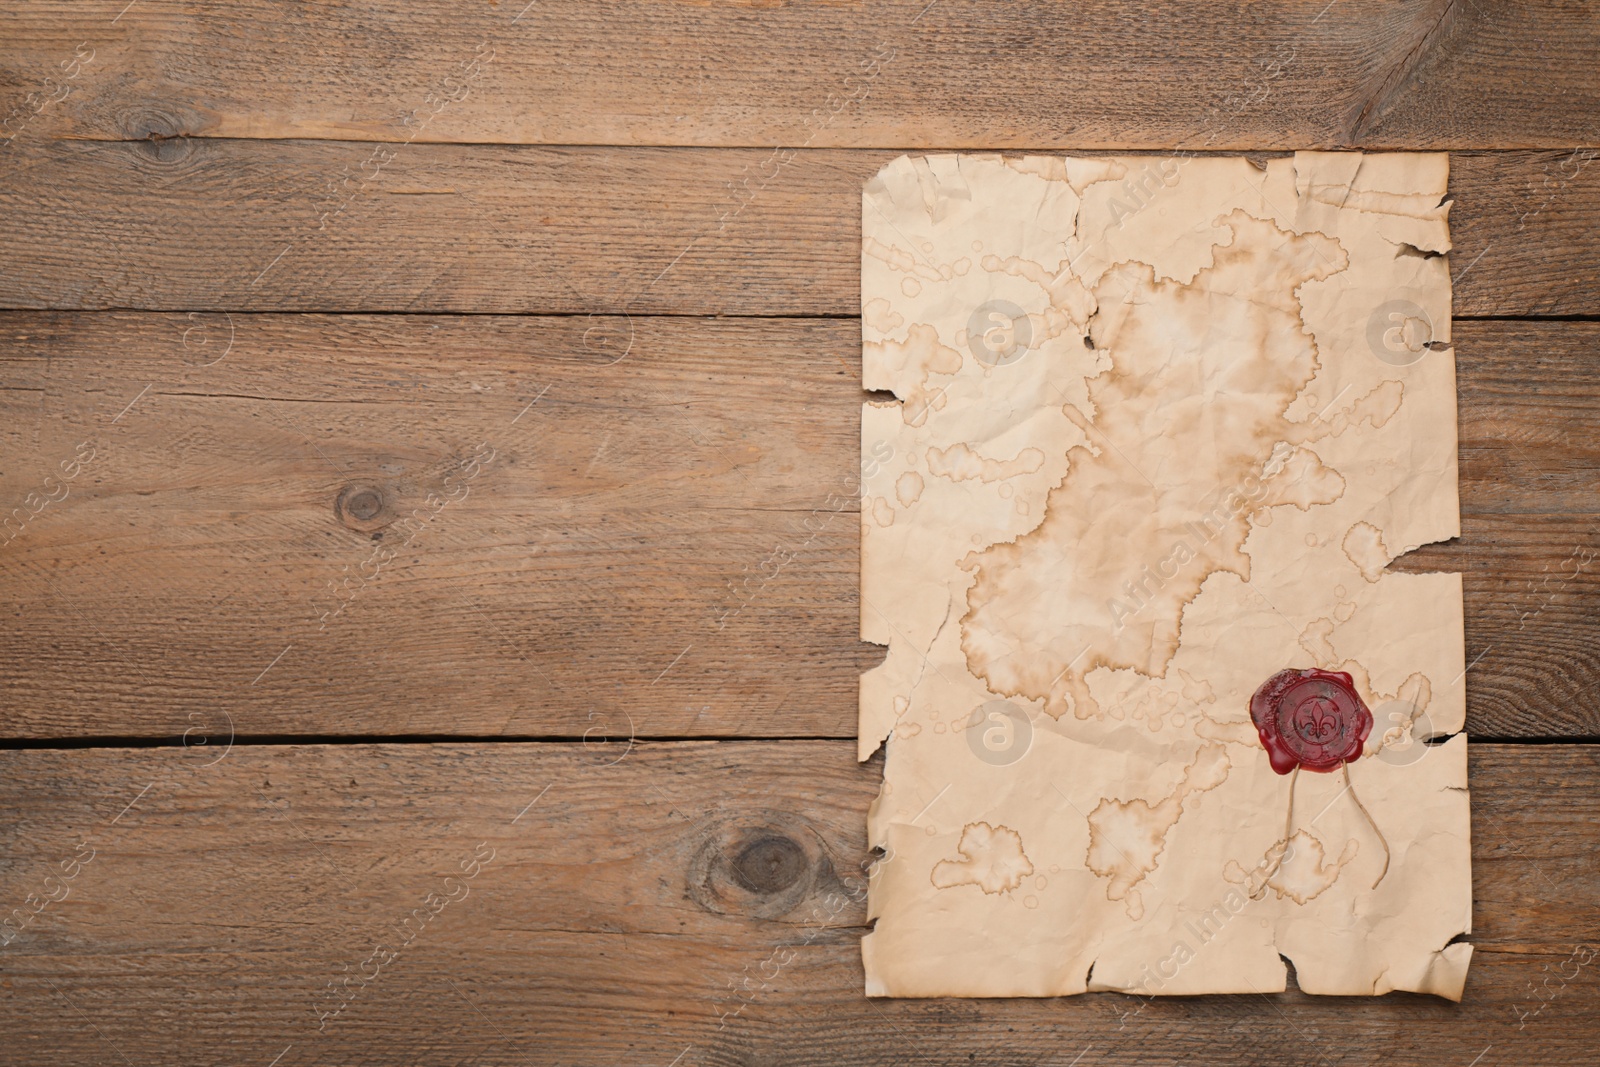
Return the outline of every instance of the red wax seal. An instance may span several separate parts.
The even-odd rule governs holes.
[[[1371,713],[1357,693],[1350,674],[1316,669],[1286,669],[1269,678],[1251,697],[1250,712],[1274,771],[1282,776],[1300,765],[1311,771],[1330,772],[1360,756],[1374,721]]]

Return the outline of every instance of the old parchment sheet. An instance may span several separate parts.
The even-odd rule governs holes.
[[[866,184],[863,207],[864,386],[887,394],[862,408],[862,637],[888,646],[885,662],[860,680],[860,758],[887,744],[883,789],[870,814],[870,842],[886,851],[871,885],[872,931],[862,943],[869,996],[1049,996],[1111,989],[1150,995],[1283,991],[1289,960],[1304,991],[1329,995],[1414,990],[1459,1000],[1470,956],[1470,884],[1461,577],[1384,573],[1393,556],[1459,533],[1445,154],[1302,153],[1258,166],[1243,158],[900,157]],[[1289,830],[1289,778],[1273,772],[1248,714],[1251,693],[1282,668],[1347,671],[1376,721],[1346,792],[1342,773],[1298,773]]]

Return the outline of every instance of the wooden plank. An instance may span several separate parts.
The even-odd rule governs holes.
[[[859,334],[854,320],[634,318],[626,319],[9,312],[0,316],[5,388],[0,391],[0,498],[11,511],[0,552],[0,613],[16,621],[0,634],[0,683],[11,696],[2,730],[9,737],[175,737],[226,710],[242,735],[783,736],[852,736],[858,672],[880,661],[882,649],[857,641]],[[1600,732],[1600,570],[1593,485],[1600,466],[1600,324],[1458,322],[1463,538],[1412,555],[1396,568],[1464,571],[1468,650],[1469,730],[1483,736],[1592,736]]]
[[[1600,56],[1600,19],[1585,5],[1443,0],[1282,0],[1246,5],[1204,0],[1136,18],[1113,2],[988,4],[978,0],[904,0],[820,4],[552,2],[479,6],[368,0],[291,16],[262,0],[235,5],[224,16],[175,0],[83,5],[35,0],[7,9],[5,86],[23,131],[132,139],[183,134],[516,143],[998,147],[1044,146],[1277,148],[1287,145],[1431,148],[1560,147],[1594,142],[1600,92],[1590,74]]]
[[[1592,233],[1589,211],[1600,211],[1600,167],[1593,166],[1600,148],[1544,153],[1452,153],[1451,210],[1455,315],[1593,315],[1600,311],[1581,291],[1594,291],[1600,275],[1600,255],[1581,234]],[[1479,273],[1483,265],[1494,262],[1494,270],[1488,277]]]
[[[1461,571],[1465,595],[1469,701],[1475,732],[1506,736],[1571,735],[1599,734],[1600,627],[1600,542],[1595,513],[1600,504],[1594,490],[1600,471],[1600,324],[1571,322],[1562,342],[1551,344],[1553,323],[1469,322],[1454,324],[1458,372],[1462,536],[1447,544],[1425,546],[1392,565],[1392,569]]]
[[[854,324],[825,320],[635,320],[586,318],[11,315],[6,452],[5,499],[27,500],[1,561],[4,604],[27,624],[7,628],[4,676],[18,697],[6,726],[13,735],[176,735],[188,711],[225,706],[243,734],[679,735],[851,733],[856,675],[882,653],[857,641],[855,456],[858,450],[859,343]],[[109,684],[119,695],[99,711],[81,697]],[[90,454],[78,479],[64,483],[59,463]]]
[[[1425,997],[1319,998],[1298,994],[1147,1000],[1108,993],[1052,1000],[865,1001],[861,993],[866,811],[881,778],[878,762],[856,765],[850,742],[644,744],[618,757],[575,745],[239,746],[227,752],[198,749],[0,751],[0,900],[32,917],[1,952],[0,1011],[9,1062],[272,1063],[404,1062],[426,1064],[1045,1063],[1228,1065],[1242,1062],[1451,1064],[1590,1063],[1600,1022],[1600,985],[1594,964],[1600,809],[1600,752],[1589,746],[1473,746],[1474,958],[1460,1006]]]
[[[19,141],[9,162],[1,156],[0,306],[182,310],[387,311],[856,315],[859,310],[860,187],[898,151],[802,151],[787,161],[763,150],[569,148],[176,140],[133,143]],[[1600,227],[1600,167],[1584,152],[1459,153],[1451,157],[1457,316],[1600,315],[1600,250],[1589,236]]]

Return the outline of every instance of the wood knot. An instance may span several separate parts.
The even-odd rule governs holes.
[[[181,134],[168,137],[152,135],[133,141],[133,148],[143,160],[169,166],[187,162],[194,153],[193,140]]]
[[[772,835],[763,835],[750,840],[732,860],[732,873],[740,885],[754,893],[773,894],[789,888],[806,875],[810,866],[810,860],[801,846],[787,837]]]
[[[195,139],[205,123],[195,110],[173,104],[155,104],[151,102],[118,116],[115,121],[137,163],[152,163],[163,168],[177,168],[198,158],[198,143]]]
[[[690,858],[687,889],[691,899],[711,912],[767,919],[778,919],[801,907],[809,899],[842,890],[823,840],[805,819],[786,813],[763,810],[743,812],[742,817],[720,818],[700,828],[701,839]]]
[[[394,513],[389,494],[382,488],[364,484],[353,483],[344,487],[337,496],[334,506],[335,514],[344,525],[359,532],[368,533],[378,530],[393,521]]]
[[[143,143],[150,148],[157,148],[164,142],[177,142],[170,147],[174,150],[187,151],[191,146],[186,143],[187,139],[199,134],[205,124],[197,111],[184,105],[162,102],[147,102],[118,116],[115,121],[124,140]]]

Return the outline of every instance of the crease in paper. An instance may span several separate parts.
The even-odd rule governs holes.
[[[1395,555],[1459,533],[1444,154],[1302,153],[1257,167],[1242,159],[900,157],[867,183],[863,205],[863,381],[897,399],[863,405],[862,638],[888,646],[884,663],[860,679],[860,758],[887,744],[884,787],[869,816],[870,843],[885,850],[871,885],[872,932],[862,942],[870,996],[1054,996],[1102,989],[1155,994],[1270,992],[1286,987],[1286,956],[1306,992],[1351,995],[1410,989],[1459,1000],[1470,954],[1470,884],[1460,575],[1385,573]],[[1284,667],[1348,671],[1377,722],[1350,778],[1384,834],[1380,843],[1335,774],[1300,773],[1286,837],[1289,780],[1272,773],[1247,712],[1250,693]],[[1393,862],[1375,889],[1386,842]]]

